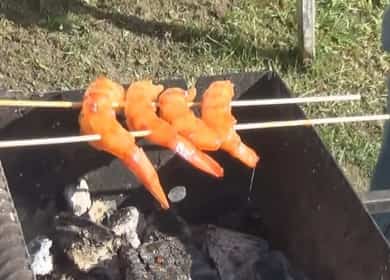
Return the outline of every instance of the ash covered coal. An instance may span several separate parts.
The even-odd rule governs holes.
[[[191,279],[191,255],[186,251],[186,247],[179,239],[155,232],[155,240],[143,243],[137,251],[129,247],[123,247],[120,253],[122,261],[126,270],[125,273],[126,280],[137,279],[175,279],[186,280]]]
[[[190,225],[173,210],[141,212],[135,206],[120,207],[111,201],[99,198],[91,202],[89,210],[80,215],[79,208],[68,208],[68,212],[63,212],[56,215],[52,224],[50,250],[50,269],[36,273],[37,280],[74,280],[130,280],[137,279],[185,280],[189,279],[222,280],[240,279],[259,280],[275,279],[286,280],[307,280],[304,276],[295,272],[282,252],[273,250],[268,242],[260,237],[263,230],[259,220],[260,215],[250,209],[228,213],[220,218],[215,224]],[[40,268],[44,265],[38,262]]]
[[[67,256],[78,269],[83,272],[87,272],[97,267],[105,262],[111,262],[116,254],[116,250],[119,242],[116,242],[113,232],[108,228],[102,225],[97,224],[85,218],[83,218],[64,214],[56,217],[55,229],[56,233],[56,247]]]
[[[67,187],[64,192],[66,200],[70,208],[71,208],[75,215],[80,216],[87,212],[90,207],[91,207],[91,199],[87,182],[83,179],[81,179],[79,183],[75,186],[71,186],[73,185]]]
[[[126,208],[122,208],[117,211],[110,217],[109,222],[110,227],[115,234],[122,237],[126,239],[126,242],[130,244],[134,248],[138,248],[141,242],[140,241],[136,230],[138,225],[139,217],[139,213],[136,207],[127,207]]]
[[[28,244],[28,250],[30,254],[31,260],[31,267],[35,275],[45,275],[50,273],[53,269],[53,259],[51,254],[50,249],[52,245],[52,241],[44,236],[38,236]]]

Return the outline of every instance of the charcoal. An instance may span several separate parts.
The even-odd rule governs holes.
[[[108,217],[113,214],[113,213],[116,209],[116,203],[115,201],[105,200],[98,199],[98,200],[93,201],[91,206],[88,212],[88,215],[91,220],[97,223],[102,223],[104,219]]]
[[[110,241],[105,242],[97,244],[92,242],[87,239],[81,239],[77,242],[74,242],[72,247],[68,248],[65,252],[67,255],[81,271],[88,271],[92,268],[96,267],[102,262],[111,259],[115,253],[112,242]]]
[[[55,227],[58,235],[62,233],[76,235],[80,236],[84,236],[97,242],[103,241],[104,240],[108,240],[113,238],[113,232],[108,228],[102,225],[100,225],[86,218],[73,216],[65,213],[60,213],[62,214],[57,215],[55,219]]]
[[[50,251],[53,242],[48,238],[43,236],[39,236],[34,239],[28,244],[28,250],[30,254],[31,262],[31,268],[35,275],[46,275],[52,272],[53,268],[53,257]]]
[[[177,238],[168,236],[161,240],[148,242],[142,244],[139,250],[141,259],[146,265],[152,276],[156,279],[185,280],[190,279],[191,267],[192,264],[191,257],[182,242]],[[155,237],[161,235],[156,233]]]
[[[130,246],[122,246],[119,252],[120,260],[123,272],[122,273],[124,276],[124,280],[139,280],[152,279],[152,276],[147,272],[145,267],[141,260],[137,251]]]
[[[86,239],[82,239],[78,242],[75,242],[72,247],[67,249],[66,252],[67,255],[81,271],[88,271],[92,268],[97,266],[104,261],[111,260],[115,253],[112,242],[106,242],[98,244],[93,243]]]
[[[81,179],[78,185],[71,185],[66,188],[64,192],[66,201],[67,201],[68,205],[75,215],[80,216],[87,212],[91,205],[91,199],[87,182],[83,179]]]
[[[110,261],[116,253],[115,251],[118,246],[112,232],[107,228],[101,225],[99,225],[85,218],[65,215],[57,216],[56,220],[57,246],[63,250],[68,257],[77,267],[80,271],[88,271],[105,261]]]
[[[162,212],[154,213],[148,217],[145,221],[145,228],[143,236],[144,238],[144,242],[149,241],[163,239],[167,235],[178,236],[182,241],[184,240],[190,242],[192,238],[191,228],[184,219],[171,210],[172,211],[166,212]],[[161,233],[164,232],[164,234]]]
[[[37,280],[85,280],[83,279],[78,279],[70,275],[62,273],[63,272],[52,271],[54,272],[49,275],[43,276],[39,276],[38,275]]]
[[[291,271],[289,263],[285,256],[281,252],[277,251],[272,251],[263,259],[259,260],[255,263],[255,267],[253,267],[245,273],[251,273],[251,270],[261,277],[254,279],[264,279],[287,280],[294,280],[291,274]]]
[[[114,280],[118,278],[114,278],[110,273],[110,272],[103,268],[99,267],[91,270],[91,271],[88,275],[88,280]]]
[[[167,235],[176,236],[185,247],[186,251],[191,258],[192,263],[191,266],[191,275],[192,279],[213,280],[220,280],[217,270],[213,267],[210,259],[207,253],[204,253],[201,249],[204,239],[199,239],[196,231],[193,235],[195,227],[193,226],[190,227],[184,219],[175,213],[175,211],[168,211],[170,212],[156,213],[147,218],[147,227],[150,232],[145,233],[144,236],[143,242],[150,242],[154,241],[165,240]],[[157,227],[160,230],[156,230]]]
[[[139,213],[136,207],[126,207],[118,210],[110,217],[109,224],[112,230],[115,234],[119,236],[123,236],[128,243],[134,248],[138,248],[141,242],[140,241],[137,232],[137,227],[139,219]]]
[[[251,235],[239,232],[210,225],[208,225],[206,232],[206,241],[209,253],[214,258],[226,258],[226,256],[230,256],[239,258],[244,254],[249,258],[253,258],[258,256],[258,255],[262,256],[269,251],[269,246],[268,242],[258,237]]]
[[[102,262],[97,266],[91,269],[88,273],[88,280],[116,280],[121,279],[121,275],[119,265],[119,260],[117,256],[113,256],[112,258]]]
[[[191,279],[213,280],[220,280],[220,278],[218,274],[218,272],[211,264],[209,259],[198,249],[194,246],[189,245],[191,246],[187,246],[187,251],[191,256],[192,263],[191,272]]]
[[[309,280],[302,272],[294,270],[288,260],[286,256],[280,251],[275,250],[270,252],[268,256],[257,264],[257,268],[260,272],[263,278],[261,279],[270,279],[303,280]]]
[[[269,250],[269,245],[265,240],[249,235],[213,226],[208,226],[205,235],[205,245],[209,254],[215,265],[222,280],[239,279],[249,279],[264,280],[256,269],[256,263],[267,255]]]
[[[245,279],[252,280],[302,280],[306,279],[303,275],[293,271],[286,257],[282,252],[270,250],[268,242],[258,237],[214,226],[208,225],[204,233],[205,246],[218,271],[221,280]]]

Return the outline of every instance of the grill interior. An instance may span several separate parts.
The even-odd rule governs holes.
[[[312,279],[385,279],[390,276],[387,266],[390,255],[389,246],[313,128],[296,127],[290,128],[240,131],[241,138],[260,153],[260,163],[254,174],[253,190],[249,192],[252,171],[222,152],[212,153],[213,157],[225,167],[224,179],[218,180],[201,173],[170,152],[151,145],[142,140],[138,142],[146,151],[148,156],[158,167],[158,172],[166,192],[178,185],[186,186],[187,196],[182,202],[172,205],[172,211],[192,225],[211,224],[229,226],[220,218],[228,213],[237,213],[237,219],[230,227],[245,233],[258,234],[268,240],[273,248],[283,251],[295,267],[303,271]],[[1,159],[22,225],[27,242],[46,229],[33,224],[30,214],[54,201],[57,211],[66,209],[63,194],[64,188],[76,182],[82,177],[87,179],[92,196],[116,200],[121,206],[134,205],[144,213],[158,212],[153,198],[141,187],[133,175],[116,160],[107,154],[96,152],[85,143],[42,147],[9,149],[0,151]],[[5,109],[0,112],[0,123],[2,139],[13,139],[78,135],[77,111],[53,109],[17,110]],[[225,75],[199,78],[197,83],[198,97],[212,80],[229,79],[236,85],[236,99],[278,98],[291,96],[287,87],[276,73],[264,72]],[[239,123],[278,120],[301,119],[306,117],[296,104],[282,106],[234,108],[233,112]],[[83,91],[47,93],[44,98],[55,100],[80,100]],[[185,87],[185,80],[179,79],[163,81],[163,85]],[[256,212],[256,220],[251,219]]]

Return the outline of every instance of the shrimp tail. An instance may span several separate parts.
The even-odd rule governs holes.
[[[144,186],[151,194],[160,204],[162,208],[166,210],[170,208],[168,200],[162,187],[157,173],[152,164],[142,149],[138,147],[134,147],[130,153],[121,159],[124,164],[131,170],[144,185]]]
[[[195,167],[202,171],[218,178],[223,177],[224,171],[222,167],[212,158],[206,154],[196,148],[192,143],[188,141],[183,137],[179,135],[176,140],[170,145],[171,150],[175,151],[176,153]]]
[[[226,142],[222,144],[221,149],[226,151],[227,152],[233,157],[239,160],[246,165],[251,168],[255,168],[258,163],[260,159],[260,158],[256,152],[251,148],[245,144],[241,141],[241,137],[233,130],[231,130],[227,140]]]
[[[255,168],[258,163],[260,159],[260,158],[255,151],[243,143],[241,142],[238,147],[238,148],[233,150],[229,150],[228,153],[233,157],[239,160],[246,165],[251,168]]]

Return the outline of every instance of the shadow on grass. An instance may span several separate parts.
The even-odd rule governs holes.
[[[227,31],[222,33],[213,29],[202,29],[194,27],[143,19],[134,15],[130,15],[104,9],[89,5],[79,0],[70,0],[62,1],[50,0],[45,2],[54,2],[58,4],[54,8],[40,7],[40,0],[4,0],[0,6],[0,13],[10,20],[25,27],[33,25],[37,25],[52,32],[57,21],[66,18],[67,13],[70,12],[81,15],[89,14],[96,19],[108,21],[119,28],[127,30],[135,34],[148,36],[161,39],[165,39],[167,33],[174,42],[181,42],[186,44],[188,48],[192,48],[194,43],[200,40],[206,40],[213,48],[213,53],[217,56],[226,51],[225,45],[229,48],[230,54],[238,60],[242,59],[243,53],[247,57],[264,59],[258,63],[272,64],[272,61],[279,61],[282,71],[286,71],[291,66],[296,67],[296,71],[302,71],[303,69],[299,62],[298,52],[296,48],[293,49],[259,48],[253,45],[250,38],[245,38],[241,35],[241,31],[234,27],[230,26]],[[198,55],[203,55],[201,49]]]

